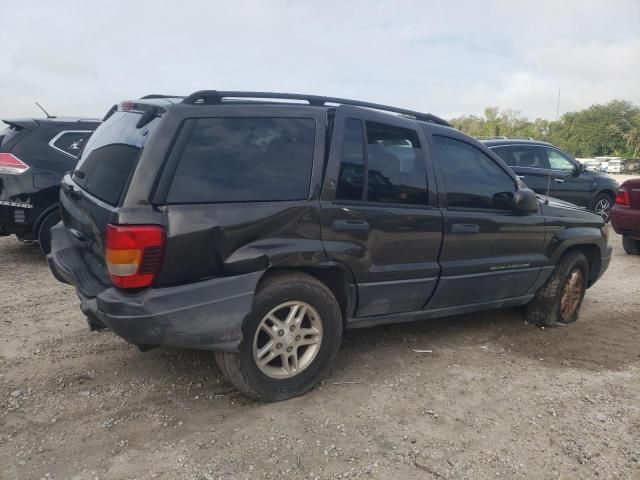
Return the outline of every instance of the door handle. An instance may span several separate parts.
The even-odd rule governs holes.
[[[558,183],[564,183],[565,181],[564,179],[558,178],[554,178],[554,181]]]
[[[337,232],[352,231],[369,231],[370,227],[369,223],[363,220],[335,220],[332,224],[332,229]]]
[[[518,178],[523,180],[525,179],[525,175],[517,175]]]
[[[450,232],[454,234],[475,234],[480,232],[480,227],[476,224],[452,224],[451,227]]]

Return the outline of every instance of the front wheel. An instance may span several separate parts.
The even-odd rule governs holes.
[[[613,200],[607,193],[604,193],[597,195],[593,202],[593,212],[601,216],[606,223],[610,220],[611,210],[613,204]]]
[[[623,247],[626,253],[632,255],[640,255],[640,240],[637,240],[625,235],[622,239]]]
[[[552,274],[543,287],[537,292],[536,296],[527,306],[526,318],[528,322],[541,327],[552,327],[565,325],[576,321],[579,315],[579,311],[583,300],[588,283],[589,267],[588,261],[583,253],[575,251],[564,255],[557,264]]]
[[[337,301],[329,289],[317,279],[305,274],[288,273],[275,275],[264,284],[256,294],[252,311],[247,317],[243,326],[243,341],[239,353],[216,352],[216,360],[222,372],[238,389],[251,398],[262,401],[278,401],[301,395],[314,387],[320,380],[339,350],[342,334],[342,317]]]

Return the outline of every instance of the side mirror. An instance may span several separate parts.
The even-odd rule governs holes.
[[[538,200],[535,192],[527,188],[520,189],[514,194],[513,201],[513,205],[514,209],[520,212],[525,213],[536,213],[539,207]]]

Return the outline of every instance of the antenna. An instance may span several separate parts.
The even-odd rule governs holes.
[[[34,103],[45,113],[47,119],[55,118],[55,117],[51,115],[37,102]]]

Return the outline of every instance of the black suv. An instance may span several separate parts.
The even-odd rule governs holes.
[[[563,200],[588,209],[600,215],[608,223],[618,187],[617,182],[608,175],[586,169],[582,164],[563,151],[551,144],[544,142],[532,140],[500,138],[482,141],[502,158],[524,182],[527,186],[542,195],[546,195],[548,190],[550,196]]]
[[[585,291],[606,271],[612,253],[601,217],[556,200],[540,201],[491,150],[433,115],[337,98],[270,93],[201,91],[184,98],[144,98],[115,106],[87,144],[74,173],[64,176],[61,193],[62,222],[52,229],[51,271],[61,281],[75,285],[91,329],[109,329],[142,349],[162,345],[213,350],[221,370],[244,394],[270,402],[301,394],[314,386],[338,351],[344,329],[415,320],[528,304],[527,319],[537,325],[562,325],[576,320]]]
[[[58,206],[60,181],[64,173],[71,170],[77,161],[80,151],[100,122],[98,120],[74,118],[48,118],[46,119],[27,119],[3,120],[7,127],[0,132],[0,236],[14,234],[21,240],[38,240],[44,253],[48,253],[50,246],[49,228],[60,221]]]

